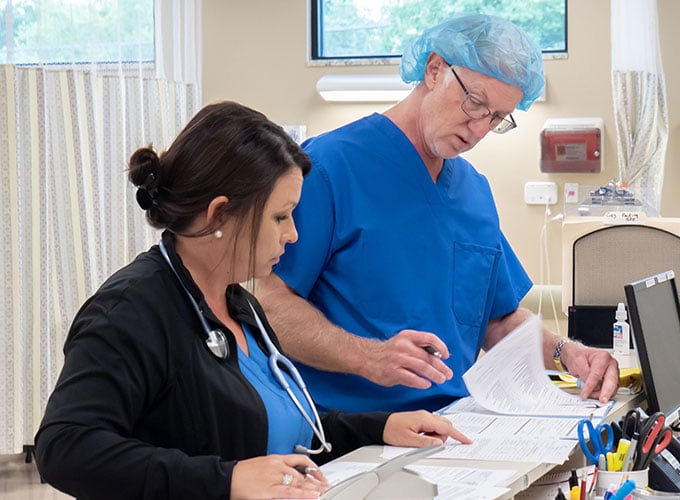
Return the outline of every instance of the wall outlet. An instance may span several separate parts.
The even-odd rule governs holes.
[[[557,186],[555,182],[528,182],[525,184],[524,195],[524,199],[527,204],[532,205],[545,205],[547,204],[552,205],[557,203]]]
[[[565,203],[574,204],[579,202],[579,187],[578,183],[565,183],[564,188]]]

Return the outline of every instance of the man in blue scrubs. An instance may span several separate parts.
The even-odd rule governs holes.
[[[459,155],[475,146],[489,132],[505,133],[516,127],[511,112],[516,108],[527,110],[544,88],[541,50],[518,27],[504,20],[481,14],[453,19],[424,32],[403,54],[400,70],[403,81],[419,83],[406,98],[382,114],[374,114],[307,141],[303,146],[314,165],[304,184],[301,201],[294,214],[300,241],[288,248],[272,277],[257,283],[256,291],[287,353],[302,363],[302,372],[319,406],[350,411],[436,409],[467,393],[462,378],[483,348],[488,350],[530,314],[517,306],[532,284],[500,229],[497,211],[487,179]],[[546,367],[555,369],[554,360],[585,381],[582,396],[598,395],[603,402],[613,396],[618,385],[618,364],[605,350],[589,349],[545,331],[543,335]]]

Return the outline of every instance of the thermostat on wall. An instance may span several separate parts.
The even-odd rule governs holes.
[[[602,142],[603,118],[551,118],[546,121],[540,135],[541,150],[540,171],[546,173],[600,173],[602,168]]]

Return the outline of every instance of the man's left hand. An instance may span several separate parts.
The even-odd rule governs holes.
[[[597,397],[600,402],[607,403],[617,392],[619,384],[619,369],[617,360],[606,350],[594,348],[589,348],[577,343],[568,343],[562,348],[561,358],[571,375],[575,376],[582,380],[581,398]]]

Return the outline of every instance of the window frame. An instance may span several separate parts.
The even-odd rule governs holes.
[[[307,64],[310,66],[356,66],[379,65],[398,65],[401,60],[401,55],[386,55],[382,56],[378,55],[356,56],[328,57],[320,56],[321,40],[319,35],[321,10],[318,5],[324,0],[307,0]],[[563,59],[567,59],[569,51],[568,22],[568,0],[563,0],[565,9],[564,46],[564,50],[542,50],[543,60]]]

